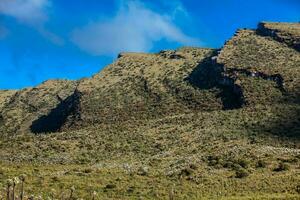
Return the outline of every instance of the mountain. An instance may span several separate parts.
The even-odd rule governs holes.
[[[79,194],[86,198],[86,180],[94,183],[91,187],[99,192],[103,199],[129,199],[141,197],[148,199],[158,198],[167,199],[171,187],[178,199],[200,199],[197,197],[239,199],[245,196],[255,199],[298,199],[300,192],[300,173],[299,169],[300,157],[300,23],[275,23],[261,22],[256,30],[241,29],[219,49],[210,49],[187,47],[150,54],[142,53],[120,53],[116,61],[92,77],[76,81],[60,80],[47,81],[37,87],[14,91],[0,91],[0,161],[4,177],[24,171],[31,176],[30,182],[33,188],[42,182],[41,190],[47,194],[49,184],[56,189],[61,185],[67,187],[74,183],[79,189]],[[38,179],[31,169],[44,170],[43,180]],[[57,173],[59,184],[52,180],[53,173]],[[27,163],[22,165],[14,163]]]

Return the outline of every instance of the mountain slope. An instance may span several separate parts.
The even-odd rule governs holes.
[[[90,194],[93,190],[97,191],[100,199],[170,199],[172,195],[180,199],[299,199],[300,177],[300,53],[297,46],[300,24],[261,23],[256,30],[240,30],[226,43],[222,49],[182,48],[175,50],[162,51],[156,54],[122,53],[115,62],[93,77],[76,81],[48,81],[37,87],[16,91],[0,91],[0,186],[9,177],[25,173],[30,177],[28,189],[34,193],[43,193],[46,198],[54,192],[49,190],[54,187],[56,196],[61,195],[63,189],[75,185],[78,198],[91,199]]]
[[[2,108],[2,117],[10,127],[12,120],[16,122],[13,127],[5,128],[7,132],[25,132],[30,128],[32,132],[51,132],[87,126],[92,124],[116,122],[143,118],[145,119],[173,114],[226,109],[232,109],[259,104],[267,104],[297,102],[299,98],[300,56],[296,48],[299,40],[298,34],[299,24],[260,23],[257,30],[240,30],[224,46],[222,50],[218,50],[194,48],[182,48],[175,51],[165,51],[155,54],[127,53],[121,54],[117,60],[102,71],[91,78],[84,79],[77,82],[50,82],[36,88],[18,91],[8,104]],[[37,102],[27,103],[32,100]],[[47,127],[47,123],[52,125]]]
[[[47,81],[40,85],[34,88],[29,88],[18,91],[14,91],[10,92],[10,95],[1,96],[2,102],[2,108],[1,113],[2,119],[2,124],[1,128],[3,134],[7,135],[8,134],[12,135],[25,133],[30,131],[30,127],[33,121],[44,115],[49,113],[51,109],[53,109],[62,101],[67,98],[73,93],[75,89],[77,84],[76,82],[59,80],[54,80],[52,81]],[[4,94],[8,94],[7,90]]]
[[[285,43],[289,46],[294,48],[299,51],[300,51],[300,30],[299,23],[269,23],[263,22],[258,25],[257,33],[258,33],[262,35],[271,37],[280,42],[284,42]]]
[[[196,110],[214,109],[220,107],[219,103],[211,104],[208,108],[203,105],[213,97],[208,93],[201,93],[184,81],[184,80],[198,63],[208,55],[212,50],[208,49],[186,48],[175,51],[164,51],[157,54],[121,54],[119,59],[113,64],[91,79],[83,80],[80,84],[78,89],[83,93],[82,97],[83,121],[91,122],[96,119],[96,122],[132,120],[136,119],[154,117],[185,112],[192,112]]]
[[[13,102],[3,108],[3,114],[6,118],[7,124],[12,127],[5,129],[9,132],[26,132],[30,126],[32,132],[53,132],[63,130],[67,128],[75,128],[85,126],[92,124],[131,120],[143,118],[150,118],[172,114],[181,113],[186,113],[204,110],[217,110],[222,108],[222,102],[215,97],[215,92],[205,91],[200,91],[185,81],[185,80],[197,64],[208,55],[214,51],[210,49],[190,48],[183,48],[175,51],[165,51],[155,54],[145,54],[131,53],[121,54],[117,61],[103,70],[98,74],[91,78],[80,80],[76,88],[78,100],[72,98],[76,83],[74,82],[60,83],[53,82],[52,86],[42,85],[36,88],[22,90],[17,92],[19,98],[13,97]],[[34,102],[34,106],[42,109],[42,112],[30,111],[29,104],[24,105],[23,100],[27,101],[27,99],[39,99],[43,105],[38,102]],[[12,124],[10,118],[9,113],[18,108],[19,110],[13,112],[24,113],[16,116],[12,119],[20,122]],[[79,108],[77,113],[72,113],[78,117],[69,116],[68,109],[74,106]],[[30,115],[31,117],[22,122],[26,114]],[[58,95],[57,92],[64,93]],[[48,128],[47,124],[51,124]]]
[[[241,30],[230,40],[226,43],[219,56],[217,62],[225,66],[226,70],[225,72],[230,76],[237,75],[236,79],[239,80],[241,85],[244,89],[245,96],[247,96],[246,100],[249,104],[254,103],[268,103],[266,102],[274,103],[274,100],[281,101],[283,97],[288,96],[288,100],[294,99],[299,96],[300,58],[299,52],[285,45],[270,38],[267,38],[256,34],[255,31]]]

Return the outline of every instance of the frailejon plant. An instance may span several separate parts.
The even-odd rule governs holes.
[[[69,199],[72,200],[74,196],[75,188],[73,185],[70,190],[70,195]]]
[[[23,200],[24,196],[24,184],[26,179],[26,175],[24,174],[23,173],[20,177],[21,185],[20,200]]]
[[[13,180],[12,179],[8,179],[7,182],[7,200],[8,200],[12,199],[10,198],[11,196],[10,192],[11,188],[11,187],[13,184]]]

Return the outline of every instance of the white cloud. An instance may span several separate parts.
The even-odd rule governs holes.
[[[0,0],[0,14],[12,17],[22,23],[30,26],[37,30],[41,35],[53,43],[57,45],[62,45],[64,44],[64,40],[55,34],[45,28],[45,23],[46,23],[48,19],[47,12],[47,8],[51,5],[50,0]]]
[[[168,8],[172,10],[172,18],[175,18],[179,16],[180,17],[184,17],[189,18],[189,15],[187,11],[184,6],[180,0],[173,0],[171,1],[163,1],[162,4]]]
[[[25,23],[32,25],[36,25],[45,22],[47,19],[47,15],[46,15],[44,10],[49,4],[48,0],[0,0],[0,14],[2,14],[13,17],[22,22]]]
[[[122,3],[122,4],[116,16],[111,19],[98,22],[94,22],[82,28],[73,31],[72,36],[72,41],[82,49],[94,55],[115,55],[120,52],[125,51],[149,51],[153,46],[154,42],[164,39],[172,42],[176,42],[185,45],[199,44],[199,41],[184,34],[182,30],[175,25],[172,19],[172,16],[159,14],[148,8],[143,4],[136,1],[130,1],[127,3]]]

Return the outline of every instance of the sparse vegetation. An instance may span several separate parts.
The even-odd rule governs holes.
[[[300,131],[300,82],[300,54],[294,46],[285,44],[294,38],[293,34],[284,41],[250,30],[241,30],[219,50],[194,48],[189,47],[152,54],[126,53],[120,54],[118,60],[93,77],[77,81],[48,81],[39,86],[18,91],[0,91],[0,189],[0,200],[57,199],[232,199],[299,199]],[[286,24],[275,28],[286,32]]]

